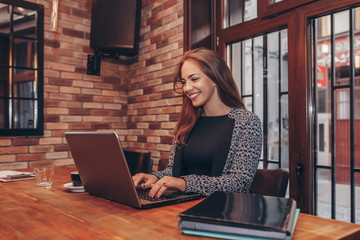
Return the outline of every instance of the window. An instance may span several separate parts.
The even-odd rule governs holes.
[[[0,105],[0,132],[2,136],[23,135],[41,135],[43,132],[43,10],[43,6],[23,1],[0,0]]]
[[[360,123],[359,119],[360,105],[360,97],[359,93],[360,87],[360,75],[359,66],[356,60],[360,55],[360,35],[359,31],[360,21],[360,8],[358,7],[336,12],[332,12],[324,16],[315,18],[310,21],[312,28],[312,37],[311,41],[313,50],[312,69],[317,70],[312,75],[314,76],[313,85],[316,101],[313,107],[316,109],[315,122],[316,135],[314,145],[315,161],[314,165],[316,182],[315,193],[316,214],[323,217],[333,218],[344,221],[360,222],[359,213],[360,199],[357,195],[360,189],[360,180],[359,176],[360,168],[360,161],[359,148],[355,147],[360,138],[359,131]],[[345,201],[340,198],[349,199],[351,201]],[[323,189],[328,189],[325,194]]]
[[[261,163],[264,168],[289,168],[288,131],[288,66],[287,57],[288,53],[287,46],[287,29],[284,29],[227,45],[227,61],[229,64],[246,108],[250,111],[254,112],[261,118],[264,133],[267,137],[263,147],[264,149]]]

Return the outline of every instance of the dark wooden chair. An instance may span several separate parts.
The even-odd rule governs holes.
[[[252,194],[265,195],[270,196],[285,197],[288,183],[289,179],[289,172],[284,169],[257,169],[255,176],[250,188],[249,192]]]
[[[168,164],[168,159],[160,159],[158,165],[158,171],[164,170]]]
[[[151,172],[152,170],[153,164],[153,160],[149,157],[151,157],[151,153],[150,152],[146,153],[137,152],[126,150],[124,150],[124,154],[126,158],[127,162],[131,175],[133,175],[140,172],[147,173]]]

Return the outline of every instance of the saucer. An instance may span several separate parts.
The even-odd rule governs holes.
[[[67,183],[63,185],[64,187],[68,189],[72,192],[77,193],[85,192],[84,187],[85,186],[73,186],[73,183],[71,182],[69,183]]]

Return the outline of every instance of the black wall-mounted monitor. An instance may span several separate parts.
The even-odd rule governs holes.
[[[141,0],[93,0],[92,3],[91,29],[90,40],[90,47],[96,52],[102,52],[119,55],[134,56],[138,54],[139,44],[139,38],[141,14]]]

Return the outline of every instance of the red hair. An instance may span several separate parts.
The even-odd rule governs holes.
[[[191,61],[197,65],[204,74],[208,77],[216,84],[221,101],[228,107],[236,107],[246,109],[240,96],[235,82],[232,76],[231,72],[223,58],[211,50],[204,48],[198,48],[187,51],[177,65],[175,72],[174,85],[174,91],[178,90],[177,86],[181,85],[181,70],[185,61]],[[195,124],[196,120],[200,117],[202,111],[202,107],[193,107],[191,100],[183,92],[183,99],[182,108],[179,119],[175,127],[174,132],[175,141],[178,143],[178,146],[185,145],[186,138]]]

